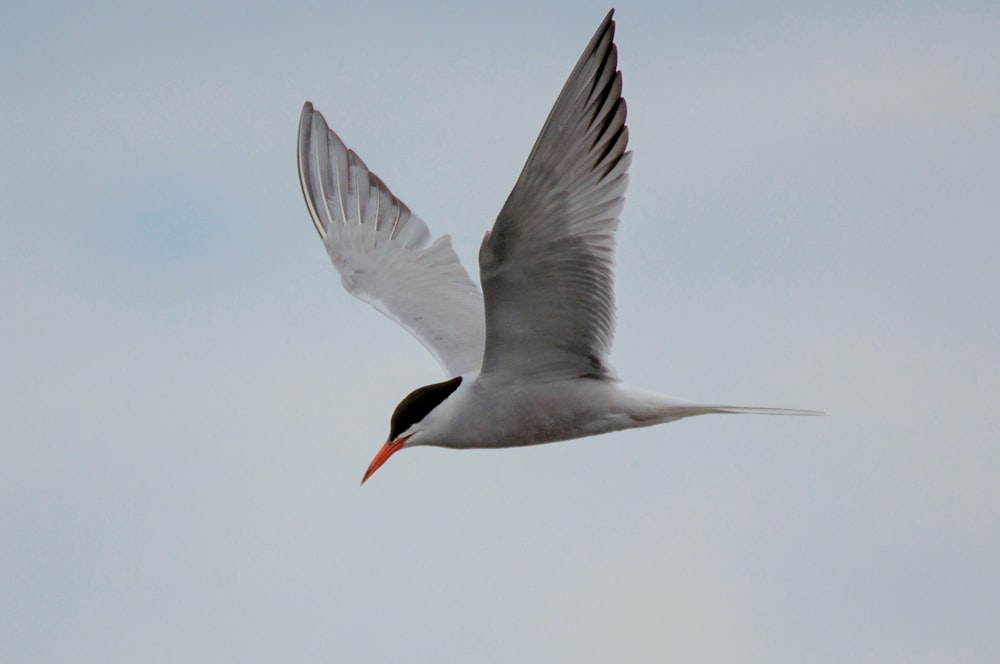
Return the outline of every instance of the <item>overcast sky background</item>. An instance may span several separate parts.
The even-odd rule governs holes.
[[[597,3],[343,3],[17,3],[0,10],[0,312],[0,660],[5,662],[620,661],[875,663],[1000,661],[1000,230],[1000,4],[982,3],[723,3],[619,2],[617,37],[635,159],[618,249],[619,330],[612,359],[623,378],[648,389],[702,401],[823,409],[827,418],[713,417],[523,450],[457,452],[423,447],[398,454],[361,489],[360,476],[384,440],[392,407],[413,388],[442,378],[419,343],[342,290],[303,205],[295,171],[296,126],[306,99],[437,234],[450,233],[467,268],[514,181],[557,92],[608,7]]]

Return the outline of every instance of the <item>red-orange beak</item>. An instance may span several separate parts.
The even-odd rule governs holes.
[[[403,448],[406,442],[412,435],[398,438],[394,441],[387,441],[382,448],[378,452],[365,473],[361,482],[362,486],[394,453]]]

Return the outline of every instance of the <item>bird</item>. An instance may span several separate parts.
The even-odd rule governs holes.
[[[604,18],[566,80],[509,195],[482,242],[478,256],[481,290],[464,269],[447,234],[432,241],[428,225],[400,201],[328,125],[322,114],[307,100],[300,115],[297,156],[300,184],[309,214],[345,289],[406,329],[433,355],[448,379],[415,389],[400,402],[391,415],[389,436],[363,475],[362,486],[392,455],[405,448],[427,445],[458,449],[515,447],[542,444],[661,424],[704,414],[755,413],[785,415],[816,415],[817,411],[694,403],[639,389],[621,381],[608,359],[615,329],[614,272],[615,236],[624,202],[631,156],[612,10]]]

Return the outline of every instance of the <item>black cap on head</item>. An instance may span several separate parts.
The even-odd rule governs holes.
[[[412,425],[422,420],[426,415],[455,391],[462,381],[462,377],[458,376],[450,380],[440,383],[424,386],[415,390],[402,400],[392,414],[389,438],[390,441],[394,440]]]

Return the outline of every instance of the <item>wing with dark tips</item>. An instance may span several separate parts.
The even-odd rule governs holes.
[[[517,182],[480,249],[480,268],[486,311],[486,341],[482,372],[520,375],[540,380],[587,375],[606,376],[614,373],[606,360],[613,341],[615,308],[613,287],[614,237],[623,205],[631,154],[627,150],[626,108],[614,41],[614,23],[609,12],[567,80],[546,121]]]

